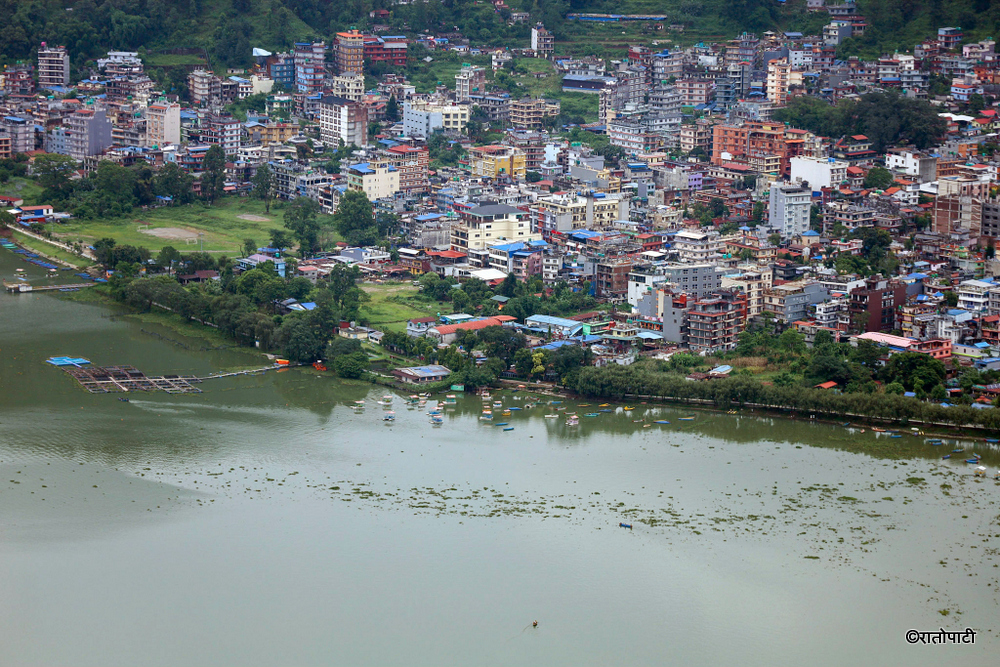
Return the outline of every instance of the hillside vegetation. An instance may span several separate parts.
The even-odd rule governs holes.
[[[457,28],[479,46],[527,46],[529,24],[508,25],[509,11],[495,12],[490,2],[439,0],[396,6],[389,0],[151,0],[0,0],[0,60],[7,62],[32,58],[41,40],[68,46],[75,68],[111,49],[143,50],[151,59],[151,67],[168,68],[205,62],[218,66],[248,66],[252,46],[287,50],[294,41],[312,38],[330,40],[331,33],[353,27],[365,29],[371,26],[370,11],[388,9],[391,15],[385,21],[393,32],[448,32]],[[561,52],[618,56],[629,43],[663,39],[684,43],[727,39],[743,31],[792,30],[815,34],[828,19],[825,12],[806,12],[805,0],[789,0],[784,4],[771,0],[509,0],[512,11],[528,11],[554,33]],[[913,44],[934,35],[938,26],[962,25],[968,37],[976,39],[1000,33],[1000,4],[986,0],[859,0],[859,7],[871,27],[864,38],[848,40],[841,51],[845,54],[877,55],[898,48],[912,48]],[[684,26],[683,32],[656,32],[652,23],[595,23],[566,20],[569,12],[612,13],[654,13],[666,16],[664,23]]]

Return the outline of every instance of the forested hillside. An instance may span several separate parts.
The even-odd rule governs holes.
[[[392,13],[386,22],[393,32],[423,32],[460,31],[480,46],[513,46],[526,45],[528,24],[508,25],[509,11],[495,12],[490,2],[470,0],[433,0],[398,6],[387,0],[0,0],[0,60],[7,62],[32,57],[41,40],[68,46],[74,66],[79,66],[111,49],[144,49],[151,53],[180,48],[200,49],[213,64],[233,66],[249,65],[251,46],[282,50],[298,39],[319,38],[328,40],[332,32],[354,27],[364,29],[371,26],[370,11],[385,8]],[[727,39],[742,31],[795,30],[815,34],[829,18],[824,12],[806,12],[804,0],[780,3],[775,0],[507,0],[512,11],[528,11],[555,33],[561,48],[575,52],[582,48],[597,52],[621,47],[629,41],[657,38],[648,24],[597,24],[566,20],[569,12],[626,13],[655,13],[667,16],[665,22],[685,25],[683,33],[670,33],[670,39],[682,41]],[[887,50],[912,48],[913,44],[934,35],[938,26],[955,25],[963,27],[968,37],[977,38],[1000,34],[1000,3],[989,0],[859,0],[859,7],[871,26],[864,38],[847,40],[841,54],[875,56]]]

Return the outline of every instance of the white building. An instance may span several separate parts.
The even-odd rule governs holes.
[[[365,94],[364,85],[364,76],[356,72],[346,72],[340,75],[332,77],[332,82],[330,86],[330,91],[334,96],[343,98],[355,102],[359,102],[363,99]]]
[[[180,105],[176,103],[166,102],[157,102],[146,108],[146,131],[147,137],[146,141],[148,146],[155,145],[161,147],[165,145],[179,144],[181,140]]]
[[[722,245],[718,232],[686,229],[677,232],[672,241],[672,249],[678,253],[680,262],[693,264],[710,263],[719,258]]]
[[[469,106],[463,104],[445,105],[415,102],[405,102],[403,117],[404,135],[411,137],[430,137],[432,133],[438,130],[459,133],[463,131],[469,119]]]
[[[336,96],[323,96],[319,106],[320,138],[324,144],[335,148],[341,144],[347,146],[354,145],[360,147],[365,146],[367,142],[367,134],[368,122],[367,107],[360,103]]]
[[[987,313],[989,302],[989,291],[997,286],[993,283],[977,280],[967,280],[960,283],[958,287],[958,308],[972,312],[979,313]]]
[[[808,183],[808,187],[813,191],[818,191],[822,188],[838,187],[841,183],[847,179],[847,170],[848,164],[831,158],[818,158],[806,156],[795,156],[790,159],[791,175],[791,182],[799,184]]]
[[[885,161],[886,167],[893,171],[917,178],[922,182],[929,182],[936,179],[936,166],[937,158],[926,154],[910,151],[895,151],[891,150],[886,153]]]
[[[776,183],[771,186],[770,193],[769,221],[768,226],[772,231],[781,235],[782,239],[790,239],[809,230],[811,203],[811,191],[797,186]]]

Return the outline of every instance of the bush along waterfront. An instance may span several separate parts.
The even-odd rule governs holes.
[[[682,402],[697,402],[724,410],[750,407],[801,412],[819,416],[860,418],[895,422],[900,424],[919,423],[958,427],[1000,430],[1000,409],[975,409],[966,405],[945,406],[891,393],[837,393],[826,390],[793,385],[780,386],[764,382],[752,376],[742,375],[699,382],[687,380],[681,373],[660,371],[658,362],[645,360],[626,367],[616,365],[583,368],[573,375],[568,387],[585,396],[609,398],[645,397]]]

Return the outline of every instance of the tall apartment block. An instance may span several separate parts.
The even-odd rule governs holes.
[[[336,34],[335,57],[338,73],[343,74],[349,72],[364,74],[364,35],[355,29],[347,32],[340,32]]]
[[[314,94],[322,90],[325,73],[325,55],[326,47],[324,42],[311,43],[294,43],[295,80],[297,91],[301,93]]]
[[[38,73],[39,87],[45,89],[70,86],[70,64],[68,52],[65,47],[61,46],[48,47],[43,41],[38,51]]]

